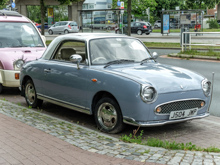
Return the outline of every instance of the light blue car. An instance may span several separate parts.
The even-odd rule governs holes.
[[[138,39],[122,35],[114,34],[96,34],[98,33],[82,34],[70,34],[57,37],[53,40],[43,55],[42,58],[25,64],[22,69],[20,79],[21,89],[21,93],[25,98],[28,105],[33,107],[37,107],[41,105],[43,101],[46,101],[94,116],[97,126],[101,131],[109,133],[117,133],[123,130],[125,124],[145,127],[152,126],[156,126],[173,123],[182,122],[193,119],[200,119],[209,115],[209,108],[211,97],[211,83],[204,77],[186,69],[161,64],[156,62],[157,54],[155,53],[151,54],[144,44]]]

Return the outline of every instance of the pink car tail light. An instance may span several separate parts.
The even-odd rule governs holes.
[[[68,25],[69,29],[71,29],[71,27],[72,26]]]
[[[148,27],[145,25],[142,27],[145,29]]]

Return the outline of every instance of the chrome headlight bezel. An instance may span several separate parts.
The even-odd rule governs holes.
[[[149,85],[142,85],[141,88],[141,93],[140,91],[141,99],[146,103],[151,103],[155,102],[155,101],[157,98],[157,92],[155,88],[153,86]]]
[[[211,82],[206,79],[203,80],[201,86],[202,84],[202,89],[205,96],[207,97],[211,95]]]
[[[14,69],[17,70],[21,70],[21,69],[25,62],[23,59],[19,59],[15,61],[14,62]]]

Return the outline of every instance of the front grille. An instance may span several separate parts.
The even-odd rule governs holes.
[[[157,107],[156,108],[160,107],[161,109],[162,110],[158,113],[155,111],[156,114],[162,114],[160,115],[170,114],[170,112],[175,111],[184,110],[196,108],[200,109],[201,108],[201,104],[202,102],[206,103],[202,100],[183,100],[185,101],[180,101],[172,102],[161,105]]]

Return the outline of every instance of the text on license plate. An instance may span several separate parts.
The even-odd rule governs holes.
[[[170,114],[169,120],[170,118],[170,120],[175,119],[184,118],[191,117],[197,115],[198,108],[193,108],[195,109],[191,109],[176,111],[172,111]]]

